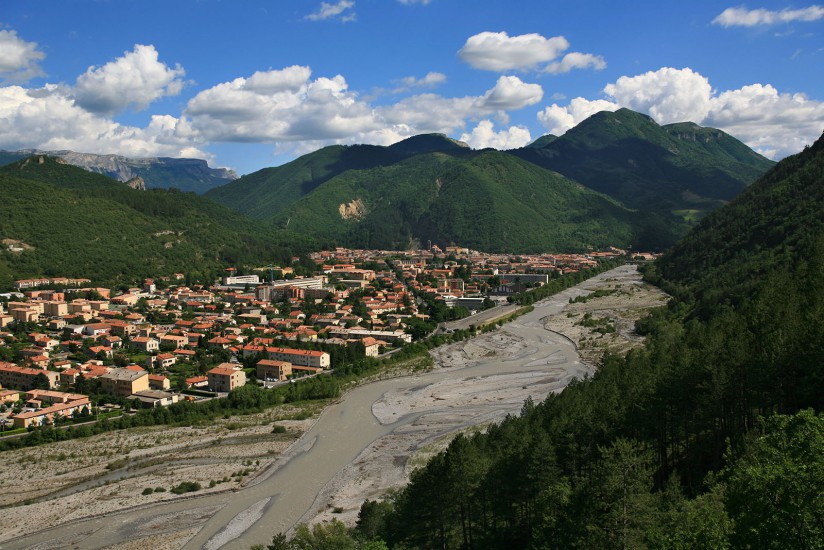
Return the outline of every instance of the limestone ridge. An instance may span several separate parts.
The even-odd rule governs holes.
[[[122,182],[128,182],[138,177],[144,181],[144,188],[176,188],[182,191],[189,191],[202,194],[213,188],[229,183],[239,176],[232,170],[221,168],[210,168],[205,160],[200,159],[159,157],[141,158],[133,158],[116,155],[101,155],[64,150],[56,151],[21,150],[10,152],[0,152],[0,164],[6,164],[36,154],[43,154],[61,159],[67,163],[84,169],[88,171],[105,175]]]

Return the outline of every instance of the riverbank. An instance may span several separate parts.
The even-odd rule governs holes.
[[[591,366],[581,361],[571,340],[547,329],[547,320],[563,312],[570,299],[589,292],[591,287],[634,268],[627,266],[603,274],[534,305],[536,309],[498,330],[433,350],[434,370],[407,377],[382,380],[356,387],[324,410],[316,422],[277,459],[278,465],[236,491],[216,493],[220,486],[194,493],[187,499],[130,509],[114,515],[64,523],[72,505],[65,506],[62,511],[36,508],[37,504],[18,508],[28,515],[4,526],[40,533],[1,544],[0,548],[63,547],[69,540],[83,548],[133,548],[137,545],[170,548],[219,548],[228,541],[225,547],[247,549],[253,544],[268,543],[274,533],[289,530],[300,521],[316,522],[335,517],[352,523],[364,498],[380,498],[386,491],[404,484],[410,469],[447,442],[456,432],[498,421],[508,414],[517,414],[527,396],[537,401],[593,370]],[[121,486],[122,498],[105,499],[105,494],[88,496],[101,506],[114,502],[123,503],[146,483],[138,483],[126,492],[126,481],[114,481],[107,487],[110,492]],[[275,439],[270,421],[266,432],[259,436]],[[21,532],[9,533],[3,527],[3,541]],[[44,527],[60,524],[60,528],[41,532]],[[77,510],[87,505],[81,501],[73,505]],[[148,531],[150,524],[163,526]]]

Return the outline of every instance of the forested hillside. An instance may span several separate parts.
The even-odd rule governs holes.
[[[169,275],[174,272],[216,274],[228,265],[241,265],[250,263],[291,262],[292,254],[307,250],[307,239],[262,226],[226,208],[191,193],[161,190],[138,191],[105,176],[91,173],[40,155],[0,168],[0,237],[4,244],[0,256],[0,287],[7,288],[13,279],[40,276],[62,276],[87,277],[101,283],[133,282],[143,277]]]
[[[772,166],[773,162],[756,153],[734,137],[714,128],[704,128],[690,122],[660,126],[649,116],[626,109],[613,112],[605,111],[595,114],[557,138],[540,139],[526,148],[510,151],[515,155],[562,174],[595,190],[606,194],[633,208],[651,209],[661,213],[670,212],[687,219],[695,219],[729,201]]]
[[[538,404],[526,403],[520,418],[510,418],[482,435],[456,438],[448,448],[415,473],[405,491],[380,503],[365,503],[355,536],[365,540],[380,538],[392,547],[467,548],[821,548],[824,544],[824,457],[824,417],[816,415],[824,408],[824,143],[823,137],[814,146],[780,163],[732,204],[705,219],[679,246],[650,269],[649,276],[675,292],[671,305],[638,325],[649,337],[645,346],[625,357],[605,357],[597,374]]]

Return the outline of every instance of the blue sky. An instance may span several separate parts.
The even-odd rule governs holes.
[[[706,1],[674,2],[431,0],[162,0],[4,0],[0,12],[0,149],[39,148],[143,156],[199,157],[244,173],[280,164],[330,143],[390,144],[413,134],[438,131],[477,147],[518,148],[546,133],[560,134],[598,110],[628,107],[651,115],[661,124],[687,120],[723,129],[773,159],[792,154],[821,136],[824,125],[824,6],[771,1],[748,5]]]

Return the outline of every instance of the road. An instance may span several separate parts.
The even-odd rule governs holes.
[[[388,393],[415,390],[453,378],[470,381],[513,374],[534,373],[553,377],[550,391],[559,391],[573,379],[589,372],[589,368],[581,363],[573,344],[563,337],[544,329],[541,319],[550,314],[560,312],[571,297],[582,293],[574,287],[534,305],[535,310],[506,325],[502,330],[526,343],[521,351],[503,361],[495,358],[471,362],[466,368],[438,369],[421,375],[383,380],[353,389],[324,411],[317,422],[268,470],[240,491],[206,495],[133,509],[103,517],[81,520],[0,544],[0,548],[58,548],[72,546],[91,549],[100,548],[146,536],[178,531],[183,528],[203,526],[186,544],[185,549],[207,548],[248,549],[251,545],[271,542],[272,534],[289,531],[312,508],[316,498],[333,478],[376,440],[400,430],[427,414],[461,414],[460,410],[437,408],[406,413],[391,424],[381,424],[372,412],[372,406]],[[516,414],[520,407],[519,402],[508,405]],[[610,277],[610,271],[597,277]],[[469,403],[468,407],[478,407],[477,403]]]

